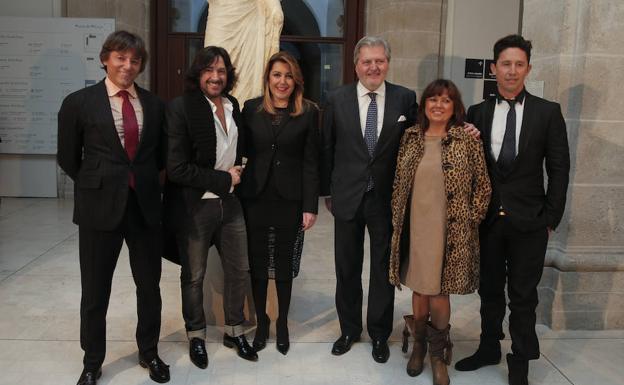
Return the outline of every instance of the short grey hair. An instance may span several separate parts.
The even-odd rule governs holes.
[[[358,64],[357,63],[359,56],[360,49],[365,46],[369,47],[378,46],[384,46],[385,56],[389,62],[391,58],[391,50],[390,45],[387,40],[382,37],[378,36],[366,36],[359,40],[354,49],[354,64]]]

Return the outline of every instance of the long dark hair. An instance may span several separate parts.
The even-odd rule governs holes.
[[[453,101],[453,113],[447,124],[446,130],[454,126],[460,126],[464,124],[465,116],[465,111],[460,92],[456,86],[452,81],[445,79],[437,79],[429,84],[422,93],[420,103],[418,107],[417,120],[422,130],[427,131],[430,123],[425,113],[426,101],[430,97],[442,95],[446,92],[451,100]]]
[[[193,91],[199,89],[199,81],[202,71],[213,64],[220,56],[223,59],[227,73],[227,82],[223,92],[224,94],[228,94],[235,86],[237,79],[235,68],[232,64],[229,54],[224,48],[215,46],[208,46],[198,51],[191,65],[186,74],[185,81],[185,89],[188,91]]]

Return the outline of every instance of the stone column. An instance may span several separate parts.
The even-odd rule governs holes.
[[[377,35],[386,38],[390,43],[392,50],[392,57],[387,80],[393,83],[401,85],[416,91],[418,97],[427,84],[439,77],[441,73],[439,69],[440,56],[444,51],[444,38],[442,34],[445,29],[445,12],[446,0],[368,0],[367,5],[365,34],[370,35]]]
[[[587,0],[524,0],[523,35],[533,42],[532,68],[531,79],[545,81],[544,98],[560,102],[567,124],[572,163],[566,211],[563,221],[555,234],[551,237],[544,274],[540,288],[540,305],[538,320],[554,329],[624,329],[624,170],[622,166],[624,162],[624,99],[620,93],[624,78],[624,4],[616,0],[593,1]]]

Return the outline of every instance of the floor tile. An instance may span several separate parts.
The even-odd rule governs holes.
[[[370,342],[365,332],[349,353],[339,357],[330,354],[332,343],[340,334],[334,299],[335,279],[333,260],[333,222],[326,210],[322,208],[316,225],[306,236],[300,275],[294,282],[289,324],[291,349],[285,357],[275,349],[276,296],[273,284],[269,286],[268,311],[272,319],[268,343],[257,362],[248,362],[237,357],[235,351],[222,345],[222,294],[223,280],[218,256],[212,254],[208,263],[211,273],[204,283],[204,306],[207,317],[207,349],[210,361],[207,370],[198,369],[190,362],[181,311],[179,266],[164,260],[160,291],[163,301],[160,355],[170,366],[172,385],[207,384],[333,385],[338,384],[431,385],[431,373],[428,361],[422,374],[414,378],[407,376],[405,368],[409,354],[401,351],[403,315],[410,313],[411,295],[408,289],[396,292],[393,333],[390,339],[391,358],[385,365],[372,361]],[[74,384],[81,371],[82,353],[79,342],[80,282],[77,227],[71,223],[72,200],[3,198],[0,209],[0,385],[33,384]],[[624,331],[553,331],[542,325],[537,325],[543,356],[530,363],[530,385],[621,385],[624,371]],[[135,340],[136,310],[135,288],[128,259],[128,251],[124,245],[117,264],[107,319],[107,355],[99,385],[153,385],[146,370],[137,365],[137,349]],[[454,345],[453,362],[474,352],[478,344],[480,323],[478,295],[451,296],[453,312],[451,334]],[[473,372],[458,372],[448,367],[453,385],[507,385],[507,366],[503,363]],[[250,301],[245,308],[249,316],[249,340],[253,338],[253,306]],[[510,342],[508,338],[502,342],[503,354],[510,350]],[[363,288],[365,299],[369,286],[364,278]],[[367,277],[369,266],[365,263],[363,277]]]

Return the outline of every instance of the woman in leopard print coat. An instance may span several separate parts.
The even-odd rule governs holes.
[[[400,288],[402,283],[406,284],[405,264],[410,260],[410,248],[420,248],[420,265],[429,271],[429,255],[442,255],[439,286],[432,291],[419,293],[414,291],[412,300],[414,315],[405,316],[406,324],[405,336],[411,331],[416,340],[407,369],[408,375],[415,376],[421,372],[426,351],[425,338],[429,342],[434,384],[445,384],[449,382],[446,366],[450,363],[450,347],[449,331],[450,309],[449,294],[466,294],[474,292],[479,282],[479,245],[478,226],[486,213],[491,191],[481,142],[464,131],[464,109],[459,92],[454,84],[447,80],[439,79],[430,84],[423,93],[419,107],[418,120],[422,125],[408,128],[402,138],[397,161],[392,200],[392,213],[393,233],[391,243],[390,268],[389,274],[390,282]],[[430,223],[415,225],[421,235],[410,242],[410,207],[420,207],[428,213],[412,213],[416,216],[429,214],[434,204],[438,205],[440,215],[436,217],[441,226]],[[410,205],[414,186],[424,189],[432,189],[444,192],[443,199],[433,193],[435,203],[431,204],[425,199],[423,206]],[[444,176],[435,180],[421,177],[415,181],[416,172],[425,154],[425,141],[429,155],[428,162],[434,162],[432,175]],[[437,245],[433,235],[438,229],[440,233]],[[419,244],[415,244],[415,239],[425,240]],[[404,352],[408,339],[404,336]],[[428,184],[418,186],[423,181]]]

